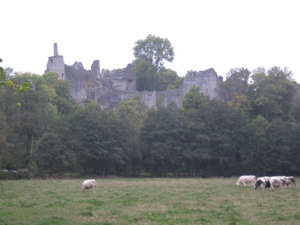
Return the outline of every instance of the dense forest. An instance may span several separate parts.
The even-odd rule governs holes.
[[[69,81],[58,79],[58,74],[52,72],[39,75],[28,73],[15,73],[9,68],[1,68],[0,103],[0,170],[29,170],[31,175],[41,177],[76,176],[124,176],[128,177],[147,176],[163,177],[172,176],[199,176],[203,177],[216,176],[229,176],[245,174],[266,175],[300,175],[300,98],[299,85],[292,80],[290,70],[274,67],[267,70],[261,67],[253,71],[243,68],[231,69],[222,85],[228,101],[223,102],[204,96],[197,87],[192,88],[185,96],[181,109],[175,103],[164,107],[158,100],[156,108],[147,108],[138,97],[123,102],[113,111],[103,111],[96,102],[89,102],[84,108],[69,96]],[[25,83],[30,85],[30,91],[15,91],[7,83],[8,81],[19,87]],[[161,89],[170,87],[165,79]],[[161,65],[160,72],[166,70]],[[141,88],[143,83],[141,78]]]
[[[164,107],[158,101],[156,108],[148,109],[138,97],[122,102],[115,111],[103,111],[96,102],[91,102],[84,107],[79,106],[69,95],[69,82],[64,80],[57,80],[57,73],[47,73],[41,76],[27,73],[14,75],[11,79],[14,84],[30,83],[31,89],[25,92],[15,92],[3,85],[0,88],[0,169],[16,170],[27,167],[34,176],[60,176],[68,174],[76,176],[91,174],[101,176],[115,175],[120,176],[229,176],[247,173],[262,175],[283,174],[300,175],[300,105],[299,86],[289,78],[291,72],[275,67],[267,71],[261,68],[251,73],[243,68],[231,70],[222,86],[228,93],[228,102],[221,102],[207,97],[200,93],[197,87],[193,88],[186,95],[181,109],[174,104]]]

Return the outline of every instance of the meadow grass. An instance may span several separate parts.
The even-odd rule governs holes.
[[[237,178],[156,178],[115,178],[113,179],[97,179],[98,186],[96,192],[90,190],[82,194],[81,187],[82,179],[38,180],[0,181],[0,224],[25,224],[54,225],[83,224],[87,225],[134,224],[253,224],[289,224],[300,224],[300,187],[290,187],[284,191],[277,189],[273,191],[254,191],[251,186],[236,188],[235,185]]]

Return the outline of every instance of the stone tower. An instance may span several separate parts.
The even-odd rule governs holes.
[[[45,72],[57,72],[59,75],[58,79],[64,80],[65,78],[65,67],[64,60],[62,55],[58,55],[58,52],[57,43],[54,43],[54,56],[50,56],[48,59],[47,68]]]
[[[182,102],[186,93],[194,86],[199,86],[202,93],[207,96],[223,101],[225,100],[223,92],[219,85],[224,81],[222,77],[217,75],[217,74],[213,68],[203,71],[189,71],[187,74],[181,87],[177,89],[162,91],[143,91],[141,92],[136,90],[136,77],[133,64],[128,64],[126,68],[109,71],[110,70],[103,70],[100,72],[100,60],[94,60],[91,66],[91,70],[86,70],[81,62],[76,62],[72,65],[65,65],[64,62],[63,56],[58,54],[57,44],[54,42],[54,56],[49,57],[46,72],[55,72],[59,74],[59,79],[69,81],[70,83],[70,94],[77,102],[83,106],[90,101],[94,101],[98,103],[102,109],[109,110],[114,110],[123,101],[133,98],[138,95],[149,108],[155,107],[159,98],[165,107],[173,101],[178,107],[182,107]]]

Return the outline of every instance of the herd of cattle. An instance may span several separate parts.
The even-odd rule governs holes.
[[[267,188],[271,188],[273,192],[275,186],[276,187],[280,187],[283,189],[282,190],[289,186],[291,184],[295,186],[296,186],[296,181],[294,177],[292,176],[275,176],[267,177],[267,176],[256,178],[256,176],[252,175],[242,175],[244,176],[240,176],[236,184],[236,187],[242,186],[240,185],[246,186],[246,183],[251,183],[256,191],[259,188],[264,190]],[[90,180],[85,180],[82,184],[82,191],[84,192],[85,190],[92,189],[95,191],[97,185],[96,180],[92,179],[88,179]]]
[[[292,176],[274,176],[266,177],[268,176],[260,177],[257,178],[253,175],[242,175],[244,176],[240,176],[236,184],[236,187],[242,186],[240,185],[246,186],[246,183],[251,183],[256,191],[259,188],[265,190],[266,188],[270,188],[273,192],[275,186],[276,187],[280,187],[282,191],[283,190],[291,184],[295,186],[296,186],[296,181],[294,177]]]

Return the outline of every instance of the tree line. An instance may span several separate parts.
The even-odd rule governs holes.
[[[91,174],[101,176],[115,175],[120,176],[157,176],[161,177],[172,176],[229,176],[247,173],[271,175],[276,174],[300,175],[300,146],[299,142],[300,128],[300,105],[299,86],[291,80],[289,71],[275,67],[269,70],[261,68],[251,72],[243,68],[232,69],[222,86],[228,97],[226,102],[221,102],[203,95],[199,91],[199,87],[194,87],[185,95],[182,109],[173,103],[164,108],[158,99],[156,108],[147,108],[138,96],[132,99],[122,102],[115,111],[103,111],[96,102],[91,102],[83,108],[69,96],[69,82],[65,80],[57,80],[58,74],[51,72],[41,76],[29,73],[15,74],[11,79],[15,85],[30,82],[31,90],[16,94],[5,86],[0,86],[0,169],[28,168],[35,176],[53,176],[71,174],[75,176]]]
[[[46,73],[41,76],[29,73],[13,73],[13,69],[0,67],[0,169],[16,170],[23,168],[29,169],[34,176],[77,176],[88,175],[107,176],[111,175],[131,177],[144,176],[164,177],[169,176],[230,176],[244,174],[267,175],[300,175],[300,85],[293,81],[291,71],[277,67],[267,69],[261,68],[251,71],[245,68],[231,69],[221,87],[226,97],[224,102],[204,96],[198,87],[192,87],[185,96],[180,109],[174,102],[164,108],[159,98],[155,108],[147,108],[138,96],[123,102],[113,111],[105,111],[94,101],[82,108],[69,94],[70,83],[65,80],[58,80],[58,74],[53,72]],[[134,48],[134,71],[136,75],[137,91],[163,90],[178,88],[184,79],[179,77],[176,72],[164,67],[164,61],[172,62],[175,53],[168,39],[163,39],[149,34],[146,39],[137,41]]]

